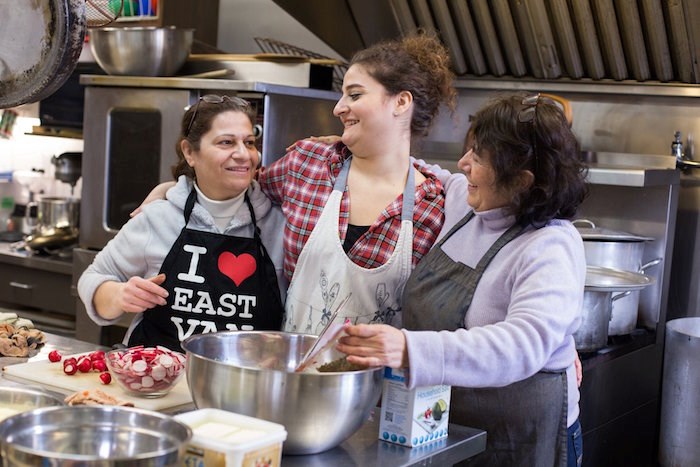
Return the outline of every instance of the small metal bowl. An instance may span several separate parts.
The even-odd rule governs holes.
[[[190,53],[194,35],[194,29],[179,28],[171,26],[162,28],[150,27],[96,28],[90,30],[89,42],[91,51],[95,59],[101,68],[110,75],[159,76],[172,76],[182,67]]]
[[[11,416],[0,423],[0,452],[5,465],[20,466],[77,466],[86,467],[129,466],[138,467],[177,466],[192,435],[191,428],[169,416],[141,409],[112,406],[66,406],[42,408]]]
[[[40,390],[35,389],[11,386],[0,386],[0,407],[5,413],[0,413],[0,421],[6,416],[11,415],[6,412],[13,411],[12,415],[41,407],[58,406],[63,406],[64,402],[60,399]]]

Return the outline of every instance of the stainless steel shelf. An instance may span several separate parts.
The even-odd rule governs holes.
[[[266,83],[262,82],[226,79],[176,77],[148,77],[105,75],[80,75],[80,84],[87,86],[101,86],[147,88],[161,88],[195,90],[227,90],[243,92],[253,92],[294,96],[310,97],[329,100],[337,100],[340,94],[336,92],[309,88]]]
[[[584,155],[589,164],[588,182],[592,184],[637,187],[643,187],[676,185],[680,183],[681,171],[675,168],[675,158],[671,156],[647,154],[637,154],[602,152],[586,152]]]
[[[650,187],[655,186],[678,185],[680,182],[680,171],[673,169],[658,169],[638,168],[619,166],[593,166],[589,168],[587,180],[590,184],[607,185],[638,187]]]
[[[642,83],[630,80],[621,81],[609,80],[593,80],[587,79],[575,80],[564,78],[553,80],[541,80],[521,78],[515,79],[487,77],[481,78],[458,78],[455,82],[455,87],[459,89],[474,89],[499,91],[508,90],[517,90],[559,93],[564,92],[592,94],[637,95],[646,96],[691,97],[700,98],[700,85],[674,83],[646,82]]]

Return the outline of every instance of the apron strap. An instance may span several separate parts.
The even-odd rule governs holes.
[[[469,221],[471,220],[474,215],[474,210],[468,212],[465,216],[452,227],[448,232],[435,246],[442,246],[446,241],[448,239],[457,231],[462,227]]]
[[[524,231],[524,227],[520,223],[515,223],[494,242],[487,252],[482,256],[474,270],[481,276],[492,260],[501,249],[505,245],[518,236]],[[473,218],[475,214],[473,210],[468,213],[448,231],[448,232],[435,246],[441,246],[457,231]]]
[[[244,200],[249,210],[253,227],[253,233],[255,241],[261,256],[263,259],[264,271],[266,275],[272,283],[273,287],[272,293],[278,298],[281,307],[283,302],[279,290],[277,276],[274,264],[268,253],[260,235],[261,231],[258,225],[253,207],[248,195],[247,189],[244,196]]]
[[[403,198],[401,220],[404,221],[408,220],[412,221],[415,202],[415,177],[413,163],[409,163],[409,169],[406,183],[403,194]]]
[[[185,203],[184,214],[185,226],[187,226],[197,198],[196,191],[194,187],[194,182],[190,193]]]
[[[254,237],[258,240],[260,240],[260,230],[257,224],[255,215],[254,210],[251,203],[248,194],[247,189],[244,196],[244,200],[250,212],[251,220],[254,230]]]
[[[524,228],[521,224],[517,223],[512,226],[503,234],[497,240],[480,260],[475,269],[481,274],[484,271],[491,261],[500,250],[505,245],[518,236],[523,232]]]
[[[251,203],[248,194],[247,189],[244,195],[244,200],[249,210],[251,218],[251,222],[253,227],[254,233],[253,231],[254,237],[261,245],[262,243],[260,236],[260,230],[257,224],[255,213]],[[185,225],[187,225],[191,216],[197,197],[196,191],[193,184],[192,189],[186,201],[184,209],[184,213]]]

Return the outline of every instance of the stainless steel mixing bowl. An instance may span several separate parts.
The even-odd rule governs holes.
[[[4,465],[19,466],[53,466],[90,467],[125,466],[142,467],[179,466],[180,459],[192,434],[189,427],[171,417],[154,412],[132,408],[108,406],[67,406],[42,408],[11,416],[0,423],[0,450]]]
[[[61,406],[65,405],[63,400],[38,389],[27,388],[14,386],[0,386],[0,409],[5,409],[5,411],[22,412],[42,407],[57,406]]]
[[[161,28],[151,27],[96,28],[90,30],[89,42],[91,51],[96,61],[104,71],[111,75],[158,76],[172,76],[181,68],[190,53],[194,35],[194,29],[178,28],[170,26]]]
[[[329,373],[295,373],[294,369],[316,340],[315,336],[281,332],[234,331],[194,335],[183,341],[182,346],[187,356],[186,368],[188,384],[195,404],[198,408],[218,408],[283,424],[289,433],[283,447],[284,454],[308,454],[321,452],[336,446],[357,431],[367,420],[381,393],[383,368],[379,367],[360,371]]]

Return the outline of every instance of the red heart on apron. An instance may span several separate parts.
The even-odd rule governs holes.
[[[248,253],[244,253],[238,256],[238,257],[232,253],[228,252],[222,252],[218,258],[218,267],[221,272],[228,277],[238,286],[249,277],[253,275],[256,269],[256,261],[254,257]]]

